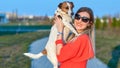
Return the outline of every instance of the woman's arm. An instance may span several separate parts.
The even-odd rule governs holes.
[[[69,60],[76,61],[77,62],[85,60],[90,58],[94,56],[94,55],[91,43],[89,37],[85,34],[83,35],[82,35],[76,38],[74,41],[70,42],[63,46],[62,47],[60,51],[60,54],[58,55],[57,56],[59,62],[63,62]]]
[[[56,16],[55,15],[55,20],[54,21],[57,28],[59,34],[57,36],[57,40],[59,40],[63,41],[62,38],[63,40],[62,36],[63,38],[63,32],[64,26],[62,20],[60,19]],[[57,43],[56,46],[56,54],[59,55],[60,53],[61,48],[63,47],[63,43]]]
[[[62,47],[63,47],[63,42],[59,42],[61,43],[56,43],[56,54],[59,55]],[[57,36],[57,40],[55,41],[60,41],[58,40],[62,41],[62,34],[61,34]]]

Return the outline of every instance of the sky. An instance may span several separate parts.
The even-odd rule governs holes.
[[[43,16],[47,15],[48,16],[53,16],[55,11],[56,10],[59,3],[65,1],[69,1],[73,2],[75,7],[74,6],[73,12],[74,10],[74,14],[80,7],[90,7],[93,11],[95,16],[101,17],[105,15],[110,15],[112,16],[119,13],[120,15],[120,0],[0,0],[0,12],[16,12],[17,10],[17,14],[20,15],[30,15]]]

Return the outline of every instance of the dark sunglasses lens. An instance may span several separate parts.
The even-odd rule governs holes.
[[[75,14],[75,19],[79,20],[82,19],[82,21],[86,23],[90,21],[90,19],[86,17],[82,17],[78,14]]]
[[[80,19],[80,15],[79,14],[75,14],[75,19],[79,20]]]
[[[87,17],[82,17],[82,21],[86,23],[90,21],[89,20]]]

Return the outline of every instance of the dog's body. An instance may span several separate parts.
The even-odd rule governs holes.
[[[64,28],[63,36],[64,40],[65,43],[66,41],[66,40],[70,32],[71,31],[77,35],[78,35],[78,34],[72,25],[71,26],[72,20],[72,14],[71,16],[73,6],[74,6],[72,2],[64,2],[59,4],[56,13],[55,11],[55,15],[59,16],[60,18],[61,16],[62,22],[63,22],[65,27]],[[31,58],[35,59],[39,58],[44,55],[44,53],[48,52],[47,53],[47,57],[51,62],[53,64],[54,68],[58,68],[58,62],[56,56],[56,47],[55,43],[57,36],[57,32],[58,32],[55,24],[54,24],[51,29],[48,41],[45,48],[46,51],[40,52],[39,54],[25,53],[23,54]]]

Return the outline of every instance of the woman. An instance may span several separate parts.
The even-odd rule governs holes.
[[[55,15],[55,19],[54,21],[56,25],[58,32],[57,39],[55,43],[56,43],[56,52],[58,60],[60,63],[60,68],[86,68],[87,62],[89,59],[94,57],[94,54],[92,45],[89,33],[92,28],[94,20],[94,16],[92,10],[90,8],[86,7],[83,7],[79,9],[75,15],[74,22],[74,26],[79,34],[79,36],[73,36],[72,39],[71,39],[66,43],[64,43],[62,39],[63,39],[62,36],[63,36],[62,34],[64,26],[61,20],[56,16]]]

